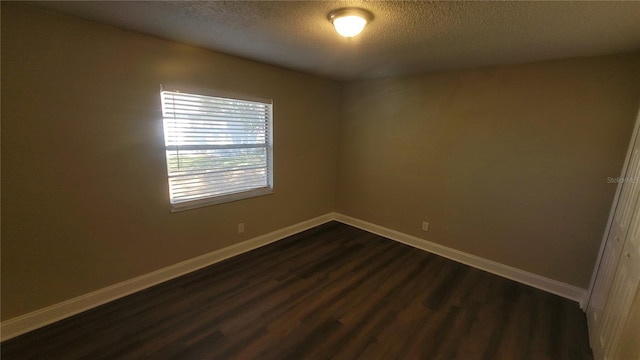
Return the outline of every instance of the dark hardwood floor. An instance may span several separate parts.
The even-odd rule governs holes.
[[[576,303],[342,224],[332,222],[91,310],[0,344],[2,359],[235,359],[591,359],[584,314]]]

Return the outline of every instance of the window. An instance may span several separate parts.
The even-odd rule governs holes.
[[[170,199],[172,211],[177,211],[273,193],[272,140],[272,102],[268,102],[191,94],[175,91],[161,91],[164,132]]]

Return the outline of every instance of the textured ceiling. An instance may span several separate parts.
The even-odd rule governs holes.
[[[535,61],[562,58],[634,52],[640,51],[640,2],[484,2],[332,1],[247,1],[167,2],[149,2],[35,2],[31,4],[58,12],[256,60],[338,79],[372,78],[448,69]],[[340,38],[326,18],[330,10],[355,4],[372,12],[375,18],[358,37],[351,39]]]

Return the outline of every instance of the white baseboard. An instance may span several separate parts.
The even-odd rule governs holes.
[[[196,257],[120,283],[29,313],[4,321],[0,325],[0,341],[6,340],[96,307],[109,302],[183,275],[257,248],[274,242],[330,221],[334,219],[333,213],[329,213],[246,241]]]
[[[266,245],[330,221],[335,220],[387,238],[503,277],[579,302],[583,310],[586,290],[457,250],[339,213],[329,213],[228,247],[211,252],[123,282],[5,321],[0,324],[0,342],[17,336],[131,294],[232,257]]]
[[[410,235],[393,230],[371,223],[342,214],[334,213],[334,219],[345,224],[353,226],[361,229],[405,244],[458,262],[523,284],[528,285],[559,296],[578,302],[583,310],[586,296],[586,290],[581,288],[528,272],[457,250],[435,243]]]

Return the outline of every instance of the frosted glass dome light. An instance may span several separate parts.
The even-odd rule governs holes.
[[[332,11],[329,15],[329,19],[333,24],[336,30],[340,35],[348,38],[353,37],[361,33],[367,23],[373,19],[373,15],[369,12],[363,9],[355,8],[346,8]]]

